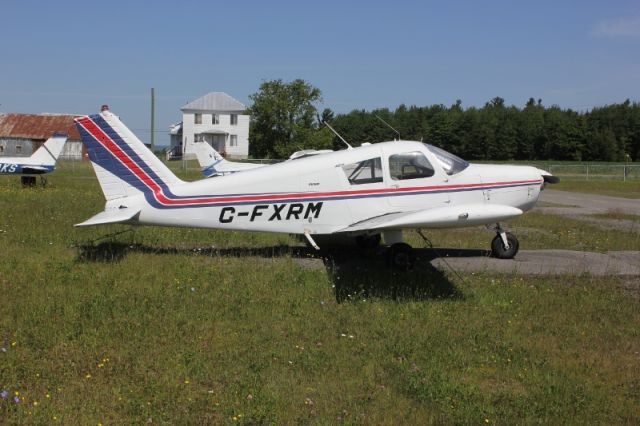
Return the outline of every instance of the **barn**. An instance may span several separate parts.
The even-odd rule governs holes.
[[[86,152],[74,123],[75,115],[63,114],[32,114],[10,113],[0,113],[0,156],[21,156],[28,157],[56,132],[67,133],[68,139],[60,158],[66,160],[81,160],[87,158]]]

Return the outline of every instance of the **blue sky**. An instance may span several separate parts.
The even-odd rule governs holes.
[[[480,106],[497,95],[505,98],[507,104],[523,105],[529,97],[541,98],[544,104],[583,110],[629,99],[640,102],[640,2],[636,1],[402,1],[244,1],[108,1],[99,2],[7,0],[2,6],[0,80],[0,112],[29,112],[95,113],[105,102],[145,141],[149,140],[150,87],[157,89],[156,142],[168,144],[167,127],[181,119],[179,107],[211,91],[224,91],[247,105],[263,80],[302,78],[323,91],[323,105],[338,112],[404,105],[452,104],[459,98],[465,106]]]

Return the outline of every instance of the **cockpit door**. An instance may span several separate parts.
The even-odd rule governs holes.
[[[449,203],[446,175],[439,165],[433,163],[423,151],[418,150],[397,152],[397,150],[390,149],[385,151],[385,160],[388,166],[388,174],[385,178],[389,192],[388,202],[391,206],[415,209],[422,209],[440,207]]]

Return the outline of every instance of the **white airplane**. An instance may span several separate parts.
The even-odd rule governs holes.
[[[56,133],[50,138],[29,157],[0,157],[0,174],[24,174],[28,175],[49,173],[55,169],[55,165],[58,158],[62,151],[67,139],[67,134]]]
[[[402,241],[402,230],[408,228],[449,228],[495,223],[496,236],[491,244],[493,256],[512,259],[518,251],[518,241],[514,235],[504,231],[499,222],[517,217],[534,206],[545,183],[557,182],[557,178],[542,170],[527,166],[471,164],[443,150],[421,142],[407,141],[383,142],[356,148],[310,156],[218,177],[186,183],[174,175],[107,107],[99,114],[75,118],[106,199],[104,211],[77,225],[84,226],[117,223],[277,232],[304,235],[309,244],[318,249],[314,236],[353,236],[363,246],[377,245],[382,236],[389,247],[389,259],[392,265],[405,268],[411,265],[413,258],[411,247]]]
[[[265,166],[266,164],[244,163],[228,161],[211,146],[206,142],[198,142],[194,144],[196,156],[201,169],[202,174],[207,177],[221,176],[242,171],[253,169]]]
[[[222,176],[228,174],[249,170],[262,167],[269,164],[244,163],[228,161],[211,146],[205,142],[199,142],[194,144],[197,160],[201,168],[202,174],[206,177]],[[289,160],[301,158],[308,156],[315,155],[334,151],[328,150],[303,150],[292,153]]]

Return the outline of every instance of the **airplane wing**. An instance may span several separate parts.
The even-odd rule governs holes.
[[[472,204],[457,206],[449,206],[406,212],[398,212],[370,218],[353,224],[336,232],[353,232],[369,230],[391,230],[407,228],[443,228],[467,226],[473,226],[493,222],[497,222],[517,217],[524,212],[514,207],[503,205]]]
[[[140,209],[114,209],[112,210],[106,210],[93,216],[84,222],[73,225],[76,227],[80,227],[97,225],[119,223],[127,222],[137,217],[140,212]]]

